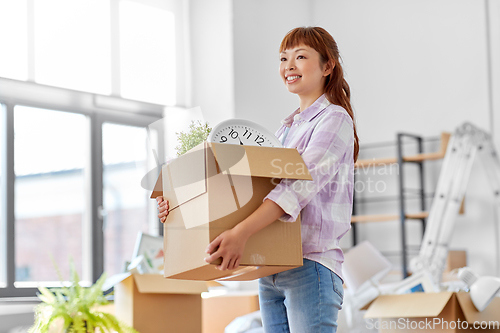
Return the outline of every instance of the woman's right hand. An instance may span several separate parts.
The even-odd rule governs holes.
[[[156,198],[158,205],[158,209],[159,213],[158,216],[161,222],[164,224],[169,213],[168,210],[169,206],[168,204],[168,200],[163,200],[165,199],[161,196],[159,196]]]

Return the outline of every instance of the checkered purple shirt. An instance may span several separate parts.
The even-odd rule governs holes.
[[[342,264],[344,260],[344,256],[339,244],[340,239],[349,231],[352,211],[354,180],[354,136],[352,119],[343,107],[331,104],[323,94],[309,107],[302,112],[298,109],[282,121],[283,124],[275,134],[282,141],[286,126],[290,129],[285,139],[284,146],[290,148],[297,148],[312,175],[313,181],[283,179],[265,199],[269,199],[277,203],[286,213],[279,219],[285,222],[295,221],[300,213],[302,222],[301,230],[302,234],[303,257],[321,263],[342,278]]]

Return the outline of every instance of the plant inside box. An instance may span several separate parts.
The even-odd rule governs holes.
[[[122,323],[111,314],[99,311],[96,308],[108,303],[103,293],[102,289],[105,279],[104,273],[95,284],[88,288],[80,286],[80,279],[73,265],[71,267],[71,284],[67,287],[46,289],[44,286],[39,288],[40,293],[38,296],[43,302],[35,308],[35,324],[29,329],[28,333],[62,332],[75,333],[102,332],[124,332],[137,333],[134,329]]]
[[[180,156],[201,143],[206,140],[211,131],[211,129],[206,121],[204,125],[199,121],[191,121],[188,132],[186,133],[182,132],[176,133],[178,142],[179,144],[176,148],[177,156]]]

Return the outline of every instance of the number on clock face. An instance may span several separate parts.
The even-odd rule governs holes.
[[[254,129],[249,128],[245,126],[233,125],[221,129],[214,133],[213,138],[213,142],[223,143],[227,143],[245,145],[255,145],[262,146],[273,147],[276,145],[268,139],[261,133]]]

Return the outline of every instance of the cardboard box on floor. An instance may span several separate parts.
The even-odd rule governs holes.
[[[121,281],[114,286],[115,295],[114,302],[114,312],[118,319],[133,327],[139,332],[171,332],[200,333],[202,329],[202,302],[201,293],[208,291],[206,282],[165,279],[161,274],[153,274],[135,275],[124,274]]]
[[[408,332],[444,332],[473,331],[473,324],[495,322],[500,325],[500,298],[494,298],[492,302],[483,312],[477,312],[470,298],[470,294],[465,292],[451,292],[429,293],[418,292],[409,294],[397,295],[387,295],[379,296],[370,306],[364,317],[368,328],[378,328],[380,333],[395,332],[401,333]],[[481,332],[499,332],[500,328],[492,326],[488,329],[482,329]]]
[[[231,271],[217,271],[214,265],[221,262],[207,264],[204,260],[206,246],[224,231],[230,229],[247,217],[259,207],[265,197],[282,178],[313,180],[296,149],[259,147],[221,144],[204,142],[163,167],[152,194],[152,198],[162,195],[169,201],[169,215],[164,226],[165,277],[192,280],[215,280],[223,278],[227,280],[242,281],[255,279],[273,274],[302,265],[301,227],[299,221],[288,223],[277,221],[255,234],[248,240],[238,269]]]
[[[225,327],[231,323],[236,318],[259,310],[259,300],[257,294],[253,294],[235,293],[212,297],[202,299],[202,321],[203,333],[219,333],[224,332]]]
[[[455,269],[460,268],[467,266],[467,252],[464,250],[449,250],[448,253],[444,271],[442,272],[444,273],[448,273]]]

